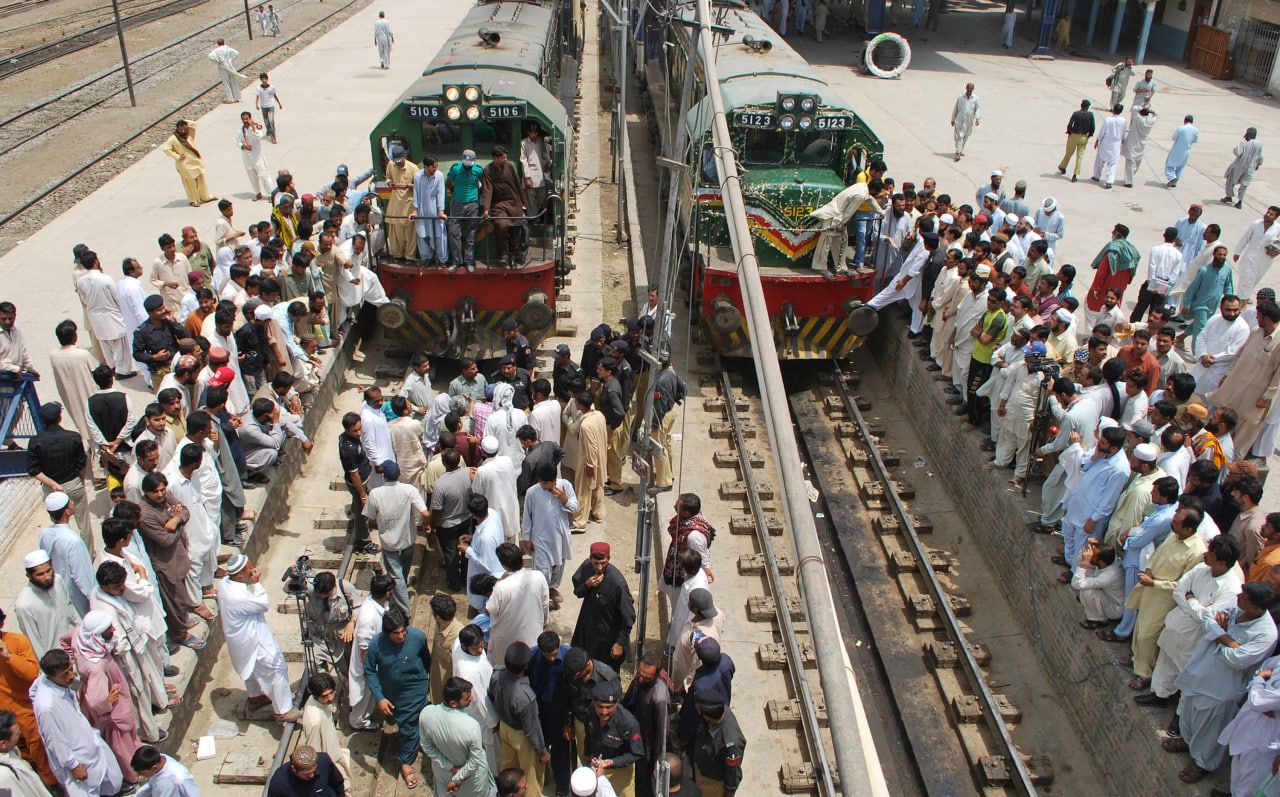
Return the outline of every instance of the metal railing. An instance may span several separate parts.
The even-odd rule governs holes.
[[[44,430],[45,426],[39,415],[39,404],[35,384],[38,378],[30,374],[14,375],[5,373],[0,375],[0,478],[28,475],[26,464],[27,451],[23,448],[9,448],[10,444],[16,445],[16,440],[29,440]]]

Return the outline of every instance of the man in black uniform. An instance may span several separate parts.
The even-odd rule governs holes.
[[[338,440],[339,457],[345,483],[352,499],[350,509],[354,523],[355,545],[356,552],[377,552],[377,547],[370,542],[367,521],[363,514],[363,507],[368,495],[366,484],[372,473],[372,466],[365,453],[361,440],[362,425],[359,414],[349,411],[342,418],[343,431]]]
[[[558,344],[554,351],[555,355],[553,373],[553,391],[556,398],[563,405],[572,400],[577,393],[585,389],[586,383],[586,376],[583,368],[572,361],[570,348],[565,344]]]
[[[610,682],[620,685],[620,680],[616,671],[604,663],[593,659],[581,648],[573,647],[564,655],[564,664],[568,694],[569,715],[565,718],[564,728],[566,735],[571,735],[577,744],[579,757],[585,755],[586,748],[585,731],[594,718],[594,688],[601,683]]]
[[[535,365],[535,359],[527,337],[522,334],[519,329],[519,322],[514,318],[507,318],[502,323],[501,330],[506,343],[506,349],[507,353],[514,356],[517,368],[531,371]]]
[[[636,374],[629,361],[630,345],[625,338],[619,338],[611,343],[608,348],[608,355],[617,363],[613,373],[622,385],[624,405],[629,408],[635,391],[636,383]]]
[[[588,725],[586,748],[593,767],[607,778],[619,796],[634,797],[635,763],[644,758],[645,750],[639,723],[628,710],[620,706],[621,690],[617,682],[603,682],[593,689],[594,713],[593,721]]]
[[[746,741],[731,710],[722,703],[697,702],[696,709],[702,720],[692,746],[691,756],[695,771],[696,782],[704,797],[734,797],[742,779],[741,768]]]
[[[550,753],[543,736],[537,700],[526,673],[532,654],[530,647],[522,642],[513,642],[504,653],[504,670],[496,671],[490,683],[488,693],[499,721],[498,732],[501,748],[499,758],[506,763],[514,759],[526,774],[529,794],[541,794],[544,768],[550,760]]]
[[[611,329],[606,324],[601,324],[592,330],[589,340],[584,346],[583,352],[580,363],[583,370],[588,377],[594,377],[598,363],[606,356],[605,347],[611,339]]]
[[[627,447],[628,437],[624,424],[626,413],[626,404],[622,386],[615,374],[617,363],[611,358],[605,358],[598,363],[596,374],[602,385],[599,409],[604,414],[608,432],[608,448],[606,466],[605,495],[615,495],[622,491],[622,466]]]
[[[515,355],[507,354],[500,361],[498,370],[489,375],[488,380],[489,384],[504,382],[512,385],[515,390],[513,405],[514,409],[526,410],[531,406],[532,402],[530,390],[530,376],[528,370],[517,367]]]

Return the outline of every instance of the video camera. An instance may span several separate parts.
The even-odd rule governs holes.
[[[1029,355],[1025,357],[1026,367],[1028,373],[1043,373],[1051,379],[1057,378],[1060,374],[1061,370],[1061,363],[1044,356],[1036,355]]]
[[[310,564],[310,558],[306,555],[301,555],[296,559],[295,563],[286,570],[282,577],[282,581],[285,585],[285,590],[288,594],[296,596],[304,595],[309,592],[311,583],[314,577],[314,572]]]

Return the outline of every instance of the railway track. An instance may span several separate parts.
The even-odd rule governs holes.
[[[0,120],[0,130],[5,132],[5,144],[0,154],[2,158],[43,137],[76,118],[105,105],[128,91],[124,78],[124,67],[120,66],[103,72]],[[165,59],[149,71],[141,74],[136,71],[139,64],[166,53],[173,55],[172,50],[215,29],[243,19],[243,12],[225,16],[186,35],[136,56],[130,60],[135,88],[152,79],[163,76],[174,66],[189,56],[184,53]],[[83,97],[69,113],[62,106],[73,98],[87,92],[93,97]],[[103,84],[114,79],[121,83],[114,88]],[[285,12],[302,0],[296,0],[288,6],[282,6]]]
[[[933,529],[928,520],[913,513],[906,502],[914,498],[914,487],[892,471],[900,456],[882,446],[880,423],[863,415],[871,405],[853,392],[860,378],[837,363],[823,386],[789,391],[789,401],[810,476],[833,548],[842,555],[828,560],[829,569],[842,561],[858,605],[843,606],[844,613],[858,613],[872,635],[896,716],[924,793],[932,795],[997,794],[1033,795],[1053,780],[1052,764],[1047,755],[1028,756],[1017,748],[1013,734],[1021,717],[1018,707],[988,686],[984,668],[993,653],[983,645],[969,641],[963,619],[972,609],[965,597],[946,587],[940,575],[951,569],[952,556],[923,542]]]
[[[13,53],[0,62],[0,81],[13,77],[50,61],[70,55],[107,40],[115,34],[115,25],[112,19],[81,31]],[[202,4],[207,0],[173,0],[122,19],[122,28],[129,30],[178,14]]]

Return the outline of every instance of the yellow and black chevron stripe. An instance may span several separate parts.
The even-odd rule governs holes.
[[[845,318],[834,316],[818,316],[798,318],[799,332],[793,336],[784,332],[782,319],[778,316],[771,319],[774,340],[781,360],[815,360],[844,358],[866,340],[848,331]],[[717,351],[728,356],[751,357],[751,346],[747,325],[745,319],[738,328],[728,333],[719,332],[710,324],[703,325]]]

